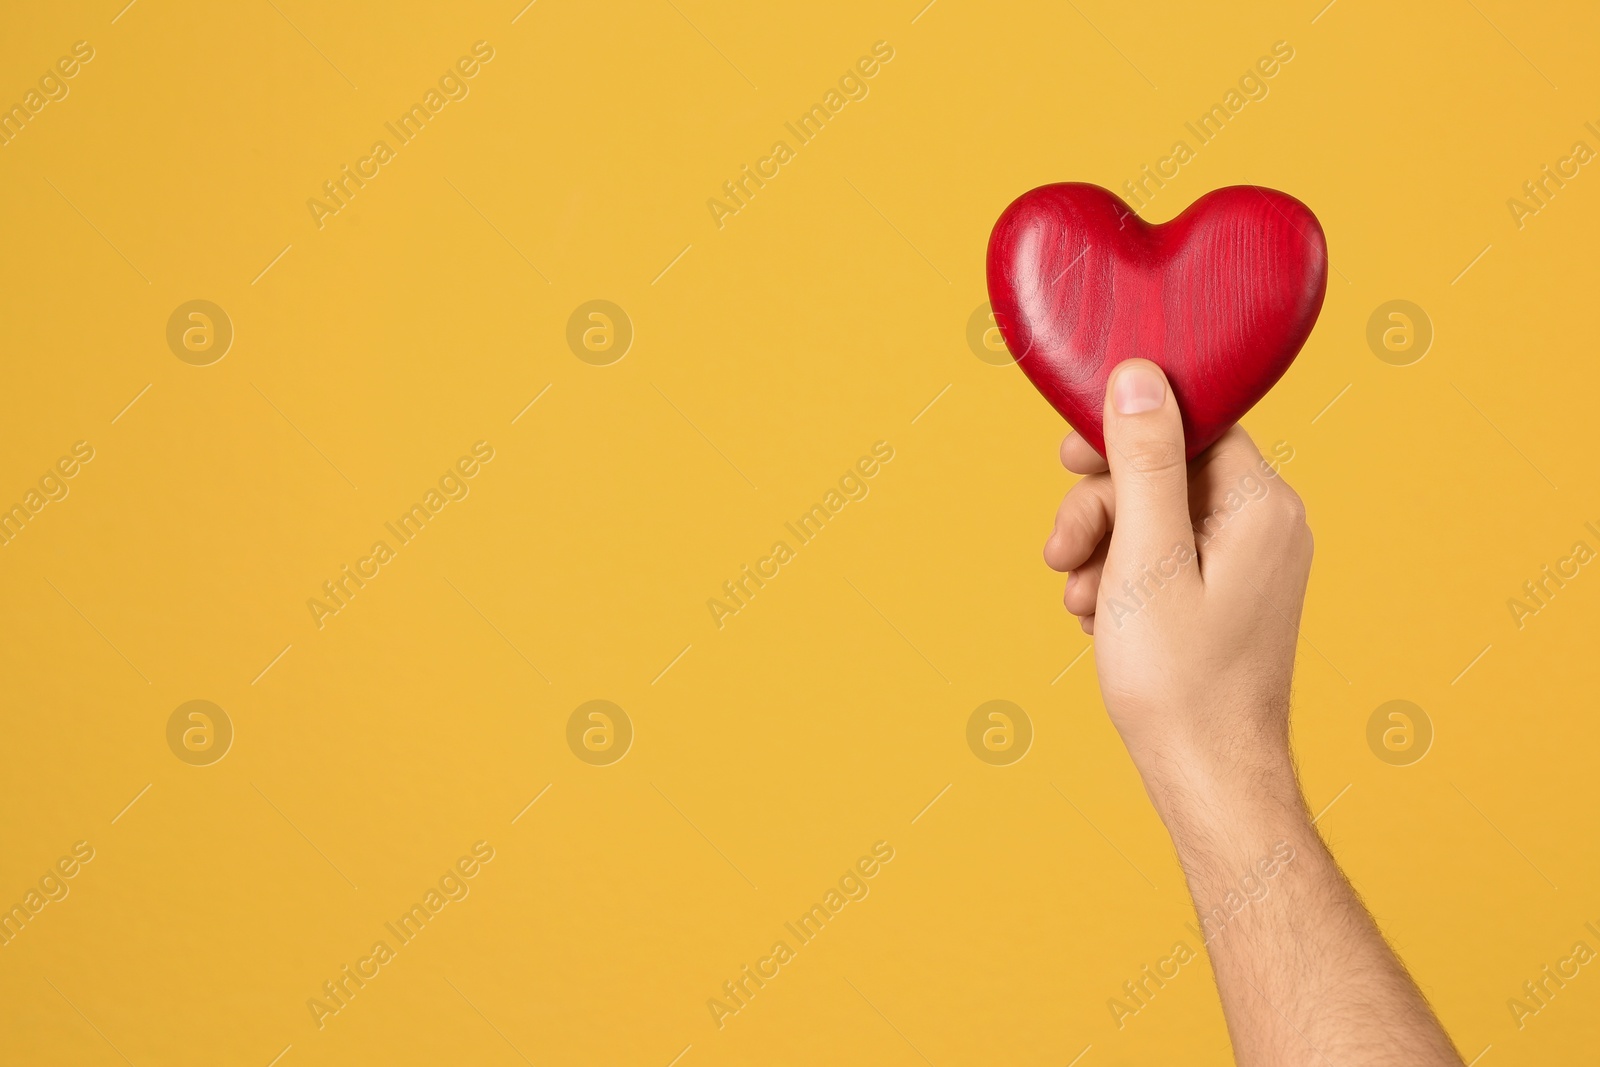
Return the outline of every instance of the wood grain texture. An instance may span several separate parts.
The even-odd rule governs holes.
[[[1304,204],[1282,192],[1253,186],[1228,187],[1205,194],[1173,221],[1157,226],[1143,222],[1113,193],[1088,183],[1060,183],[1033,189],[1010,204],[993,228],[987,256],[987,280],[994,317],[1012,355],[1040,392],[1098,451],[1104,452],[1102,404],[1108,374],[1124,359],[1140,356],[1161,365],[1169,377],[1183,413],[1187,452],[1191,458],[1218,439],[1280,379],[1303,346],[1322,306],[1327,278],[1326,240],[1318,220]]]

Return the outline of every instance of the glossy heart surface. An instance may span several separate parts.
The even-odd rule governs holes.
[[[1207,193],[1169,223],[1152,225],[1143,221],[1114,193],[1087,183],[1060,183],[1035,188],[1011,203],[994,226],[987,253],[987,281],[994,318],[1014,359],[1053,407],[1103,455],[1103,401],[1108,374],[1123,360],[1137,356],[1158,363],[1166,373],[1182,410],[1188,457],[1193,458],[1225,433],[1281,378],[1305,343],[1323,303],[1327,276],[1326,240],[1317,218],[1297,199],[1272,189],[1237,185]]]

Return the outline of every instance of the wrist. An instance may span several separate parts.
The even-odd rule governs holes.
[[[1199,850],[1250,851],[1290,833],[1297,837],[1310,823],[1287,741],[1217,745],[1178,744],[1134,757],[1154,807],[1173,838],[1175,846],[1187,866],[1187,854]]]

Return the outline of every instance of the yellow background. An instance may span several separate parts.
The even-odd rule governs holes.
[[[1282,39],[1296,55],[1155,199],[1146,217],[1165,221],[1210,188],[1245,181],[1291,191],[1323,220],[1334,264],[1321,321],[1294,368],[1245,422],[1264,447],[1284,440],[1319,543],[1299,662],[1294,735],[1319,825],[1467,1056],[1486,1066],[1579,1062],[1600,1040],[1600,965],[1590,965],[1519,1031],[1505,1002],[1600,922],[1594,640],[1600,581],[1586,569],[1519,630],[1506,603],[1600,519],[1594,452],[1594,251],[1600,180],[1586,169],[1519,230],[1505,203],[1600,120],[1592,8],[1499,1],[1192,5],[724,2],[345,4],[9,4],[0,17],[0,103],[16,101],[79,39],[96,55],[0,155],[0,503],[17,502],[80,439],[96,456],[0,555],[5,770],[0,782],[0,902],[9,907],[81,839],[96,855],[0,954],[0,1061],[19,1064],[676,1063],[1114,1064],[1226,1062],[1226,1033],[1205,963],[1190,965],[1119,1030],[1106,1001],[1189,934],[1190,908],[1168,842],[1100,705],[1091,656],[1038,553],[1067,477],[1055,459],[1064,426],[1013,368],[987,365],[967,344],[990,223],[1013,196],[1050,180],[1088,180],[1119,190]],[[896,849],[870,889],[719,1031],[705,1005],[879,839]],[[319,631],[305,605],[479,439],[496,450],[470,488]],[[497,851],[470,887],[319,1031],[306,1004],[479,839]],[[496,50],[469,88],[320,231],[305,205],[480,39]],[[719,631],[705,604],[880,439],[896,454],[828,528]],[[895,50],[869,87],[720,230],[705,203],[881,39]],[[567,716],[591,698],[617,702],[637,731],[626,759],[590,767],[566,747]],[[1036,737],[1020,763],[986,766],[964,740],[968,715],[991,698],[1026,708]],[[167,349],[167,318],[193,298],[224,307],[237,335],[221,362],[191,367]],[[636,336],[621,362],[593,367],[567,348],[567,317],[592,298],[624,307]],[[1422,306],[1436,331],[1425,359],[1397,368],[1367,347],[1367,317],[1391,298]],[[1391,767],[1367,748],[1367,718],[1393,698],[1424,708],[1436,737],[1420,763]],[[168,716],[194,698],[222,706],[236,734],[220,763],[190,767],[167,747]]]

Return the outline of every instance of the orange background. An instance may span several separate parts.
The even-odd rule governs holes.
[[[1190,907],[1169,844],[1101,707],[1087,646],[1038,554],[1067,477],[1055,460],[1062,422],[983,342],[983,254],[991,221],[1022,190],[1068,178],[1122,189],[1282,40],[1294,55],[1155,196],[1145,217],[1167,220],[1208,189],[1244,181],[1288,190],[1319,214],[1335,265],[1322,318],[1295,367],[1245,422],[1306,499],[1319,545],[1299,662],[1294,733],[1319,825],[1467,1056],[1486,1067],[1578,1061],[1600,1041],[1600,977],[1586,967],[1520,1029],[1506,1002],[1600,923],[1600,810],[1591,793],[1600,580],[1585,565],[1520,626],[1507,603],[1600,525],[1592,436],[1594,247],[1600,184],[1586,166],[1520,221],[1507,203],[1600,123],[1590,7],[1504,3],[1227,5],[825,3],[788,9],[697,0],[321,6],[294,0],[215,4],[20,4],[0,15],[0,105],[20,102],[79,40],[94,53],[0,150],[0,506],[20,505],[79,440],[94,452],[0,551],[6,772],[0,779],[0,906],[21,903],[80,840],[94,853],[0,950],[1,1059],[28,1064],[643,1063],[1209,1064],[1226,1062],[1226,1034],[1206,963],[1192,963],[1119,1029],[1107,1001],[1189,935]],[[721,1029],[706,1006],[880,840],[894,858]],[[706,605],[882,441],[894,457],[720,629]],[[307,606],[480,441],[494,454],[320,629]],[[494,55],[320,227],[308,205],[481,40]],[[481,841],[494,855],[335,1015],[307,1007]],[[1033,736],[1019,761],[994,766],[968,746],[968,718],[991,699],[1020,706]],[[809,144],[785,131],[881,41],[893,52]],[[169,346],[168,319],[194,299],[217,306],[234,332],[226,353]],[[1433,735],[1424,752],[1368,747],[1368,720],[1392,699],[1414,703]],[[1368,320],[1390,300],[1408,300],[1433,329],[1426,352],[1369,346]],[[783,138],[794,155],[721,227],[706,203]],[[632,343],[605,348],[621,318],[568,320],[595,299],[621,309]],[[177,708],[198,699],[219,708],[187,742]],[[569,733],[574,709],[596,699],[620,708]]]

